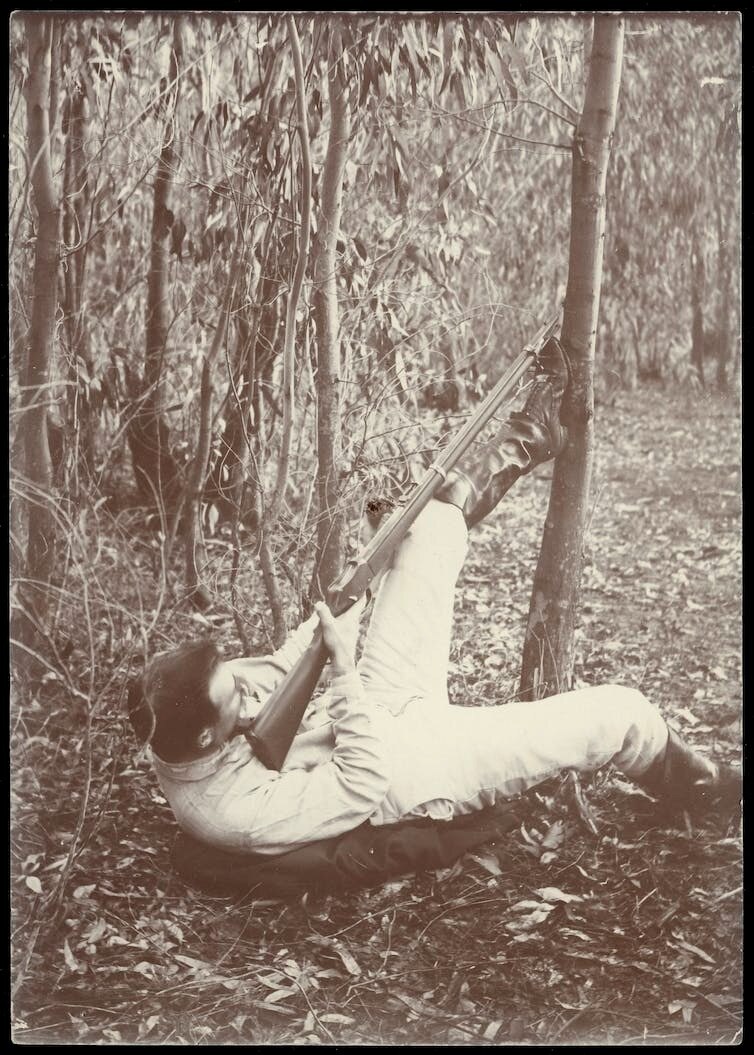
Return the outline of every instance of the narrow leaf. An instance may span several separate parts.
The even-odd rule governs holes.
[[[539,902],[531,900],[522,900],[511,906],[511,911],[535,911],[544,910],[548,911],[552,910],[554,906],[549,905],[544,905]]]
[[[298,991],[296,987],[290,987],[283,989],[279,989],[269,993],[264,998],[264,1003],[269,1004],[275,1004],[292,996],[297,994]]]
[[[584,900],[581,896],[566,893],[555,887],[538,888],[534,891],[543,901],[550,902],[559,902],[570,903]]]
[[[715,965],[716,961],[707,953],[703,950],[696,946],[683,940],[677,939],[677,945],[685,950],[694,954],[709,964]]]
[[[213,966],[208,963],[191,957],[180,954],[175,954],[174,959],[194,970],[211,970]]]
[[[159,1021],[159,1015],[152,1015],[149,1016],[139,1024],[138,1034],[139,1038],[145,1037],[152,1031]]]
[[[63,952],[66,965],[72,972],[78,972],[81,968],[81,966],[75,957],[71,949],[67,938],[65,938],[63,946]]]
[[[498,876],[502,875],[502,870],[497,859],[492,854],[482,853],[471,853],[469,856],[493,876]]]
[[[347,970],[352,976],[357,977],[362,973],[361,968],[353,956],[347,950],[337,947],[335,950],[342,961]]]
[[[541,842],[541,846],[546,849],[556,849],[561,846],[565,838],[565,824],[561,819],[553,823],[549,828]]]
[[[108,926],[104,919],[100,918],[83,934],[84,939],[89,943],[95,943],[105,936],[108,930]]]
[[[76,888],[73,893],[73,898],[76,900],[84,900],[89,897],[96,887],[96,883],[92,884],[82,885]]]

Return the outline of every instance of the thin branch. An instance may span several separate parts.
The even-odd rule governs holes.
[[[534,99],[523,99],[518,100],[519,104],[526,104],[533,105],[539,108],[553,116],[561,120],[573,128],[577,127],[577,121],[578,115],[573,119],[557,111]]]
[[[570,103],[565,98],[554,86],[549,79],[532,69],[532,74],[546,85],[558,101],[570,111],[576,121],[580,119],[580,114],[577,108]]]
[[[212,387],[211,380],[212,367],[227,334],[233,298],[241,266],[244,233],[240,230],[212,342],[202,364],[201,376],[200,419],[195,453],[187,484],[189,515],[186,533],[186,561],[187,585],[194,591],[200,586],[199,573],[196,560],[197,533],[201,542],[202,556],[207,556],[201,539],[200,504],[211,448]]]
[[[531,146],[540,146],[549,148],[555,150],[562,150],[570,152],[572,148],[571,144],[546,141],[535,140],[517,136],[511,133],[503,132],[480,123],[469,119],[438,107],[435,112],[444,116],[451,117],[477,128],[488,131],[493,135]]]
[[[468,114],[483,113],[492,107],[512,105],[533,105],[549,113],[573,127],[577,126],[577,121],[553,109],[533,98],[515,99],[496,98],[488,100],[480,105],[453,111],[443,110],[444,115],[458,117]],[[417,107],[417,112],[433,115],[438,111],[436,107]],[[578,114],[574,111],[576,119]],[[572,106],[567,108],[573,110]]]
[[[158,158],[154,158],[145,170],[137,179],[131,188],[123,197],[119,199],[116,205],[100,224],[97,229],[89,234],[86,240],[80,242],[61,254],[62,261],[86,248],[106,227],[115,214],[119,211],[132,196],[158,162]]]

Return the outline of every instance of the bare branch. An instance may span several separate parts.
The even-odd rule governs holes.
[[[578,109],[571,104],[554,86],[549,79],[536,71],[532,70],[532,75],[545,84],[559,102],[568,109],[573,116],[575,122],[577,122],[580,116]]]

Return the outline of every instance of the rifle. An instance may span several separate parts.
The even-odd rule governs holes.
[[[342,615],[367,591],[372,580],[387,563],[419,514],[445,479],[448,473],[491,419],[500,405],[536,358],[557,327],[560,320],[560,311],[542,327],[429,469],[404,506],[395,510],[356,557],[346,567],[328,589],[327,602],[334,616]],[[257,757],[269,769],[281,769],[328,658],[321,630],[317,629],[309,646],[269,697],[246,735]]]

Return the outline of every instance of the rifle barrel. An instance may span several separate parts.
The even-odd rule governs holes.
[[[560,319],[560,309],[538,332],[508,369],[429,469],[404,506],[398,507],[382,525],[364,549],[358,559],[359,565],[369,564],[375,573],[378,569],[371,563],[388,539],[392,539],[393,532],[400,523],[406,532],[435,490],[439,487],[447,472],[463,455],[476,437],[489,422],[514,385],[518,382],[536,357],[544,344],[552,335]],[[353,570],[353,566],[348,566],[329,588],[335,593],[345,588]]]

